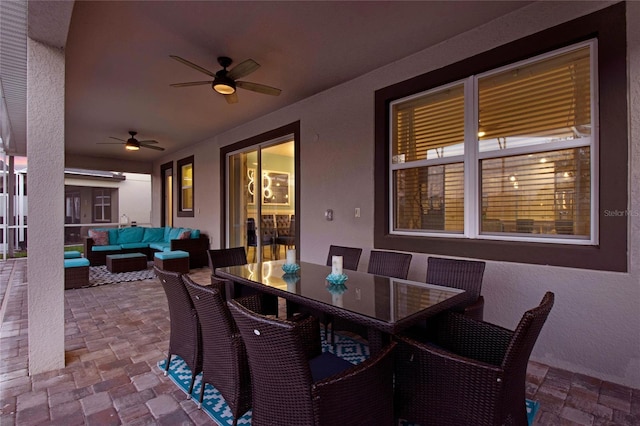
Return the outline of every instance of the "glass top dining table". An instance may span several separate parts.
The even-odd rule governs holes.
[[[282,268],[286,261],[276,260],[215,269],[215,275],[235,283],[247,286],[268,294],[272,294],[298,304],[304,305],[331,315],[366,326],[368,330],[368,338],[372,353],[381,346],[388,337],[429,317],[457,305],[465,299],[464,290],[408,280],[370,274],[365,272],[345,270],[344,272],[348,277],[344,285],[332,285],[326,279],[331,272],[331,267],[307,262],[298,262],[300,269],[295,273],[286,274]],[[233,294],[232,290],[227,292],[228,295]]]

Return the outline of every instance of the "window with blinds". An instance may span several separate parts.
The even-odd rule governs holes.
[[[392,102],[390,110],[391,134],[390,178],[392,185],[392,233],[440,235],[462,234],[471,238],[527,240],[583,244],[595,244],[592,219],[595,215],[593,178],[595,143],[593,124],[597,122],[597,104],[594,100],[594,40],[479,75],[471,76],[465,80]]]

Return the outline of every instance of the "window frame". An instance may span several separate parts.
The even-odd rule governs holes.
[[[437,87],[390,102],[389,115],[390,127],[389,142],[389,184],[394,190],[390,190],[389,230],[392,235],[408,235],[459,238],[488,239],[506,241],[538,242],[556,244],[598,245],[598,223],[596,214],[598,206],[597,188],[598,160],[598,135],[595,131],[588,137],[507,148],[499,150],[480,150],[479,140],[476,136],[478,132],[479,94],[479,82],[484,78],[533,65],[585,48],[589,48],[591,77],[590,81],[590,100],[591,122],[598,123],[597,78],[597,38],[587,40],[516,62]],[[560,237],[549,234],[487,234],[481,232],[480,201],[483,187],[482,174],[482,161],[499,158],[506,158],[528,154],[552,153],[567,149],[588,147],[590,151],[590,211],[590,230],[588,238]],[[395,215],[397,202],[394,183],[394,172],[410,169],[452,165],[462,163],[464,171],[464,188],[476,189],[472,191],[464,190],[464,226],[462,231],[453,231],[429,229],[399,229],[395,227],[396,219]],[[461,121],[464,126],[463,153],[437,158],[416,159],[408,162],[393,159],[395,126],[398,119],[396,108],[440,92],[444,92],[456,87],[461,87],[464,94],[464,116]]]
[[[627,214],[613,215],[609,212],[628,212],[628,120],[626,60],[626,3],[619,3],[604,9],[545,30],[452,64],[378,90],[375,94],[375,184],[378,189],[375,193],[374,244],[376,248],[535,264],[544,264],[597,270],[628,271],[627,237],[628,219]],[[596,186],[597,220],[599,224],[597,245],[585,245],[481,239],[396,235],[390,232],[390,204],[392,188],[389,184],[390,124],[389,119],[390,102],[466,78],[470,75],[479,75],[524,60],[587,40],[597,38],[597,98],[599,102],[599,121],[592,124],[602,147],[596,154],[600,165],[595,175],[600,182]]]
[[[177,184],[179,187],[177,193],[178,200],[177,209],[177,217],[194,217],[195,207],[195,170],[194,157],[193,155],[177,161],[176,165],[177,165],[178,180]],[[183,180],[183,167],[191,164],[192,176],[191,192],[192,194],[192,209],[183,209],[183,188],[182,184]]]
[[[108,188],[94,188],[92,192],[92,221],[95,223],[111,223],[112,219],[112,205],[113,193],[112,189]],[[96,213],[96,207],[100,207],[102,213],[102,217],[98,220]],[[103,202],[98,205],[97,201],[98,197],[104,201],[105,198],[108,197],[110,203],[106,204]],[[105,212],[108,212],[109,217],[105,219]]]

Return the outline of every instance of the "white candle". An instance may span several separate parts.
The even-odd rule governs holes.
[[[289,264],[295,264],[296,262],[296,250],[294,249],[288,249],[286,253],[286,263]]]
[[[341,256],[332,256],[332,274],[338,275],[342,275],[343,273],[343,257]]]
[[[341,294],[332,294],[332,302],[334,306],[341,307],[342,309],[343,305],[343,295]]]

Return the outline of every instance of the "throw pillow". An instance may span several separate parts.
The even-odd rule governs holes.
[[[108,231],[90,230],[88,232],[89,237],[93,239],[94,241],[94,245],[102,246],[104,245],[108,245],[109,243],[109,236]]]
[[[186,231],[182,231],[179,236],[178,239],[190,239],[191,237],[191,231],[185,230]]]

